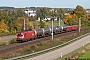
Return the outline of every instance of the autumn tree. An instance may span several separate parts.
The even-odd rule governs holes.
[[[77,6],[74,11],[78,18],[81,18],[81,21],[83,26],[86,25],[87,22],[89,18],[87,13],[86,12],[86,11],[82,6],[78,5]]]
[[[15,22],[15,28],[18,32],[19,31],[23,30],[24,23],[23,25],[25,19],[26,30],[31,29],[33,29],[33,26],[30,22],[28,18],[24,17],[18,17],[16,21]]]
[[[45,24],[46,25],[44,21],[42,20],[40,20],[39,23],[39,27],[41,28],[45,28]]]
[[[15,10],[17,9],[13,10],[9,10],[9,9],[4,10],[0,10],[0,21],[4,20],[4,22],[8,27],[8,29],[7,29],[10,34],[14,33],[15,35],[16,29],[17,29],[15,25],[17,24],[15,23],[18,17],[26,17],[24,18],[28,17],[27,13],[26,15],[23,9],[19,8],[20,9]],[[29,25],[27,24],[26,24],[27,26]],[[27,28],[28,30],[28,27]]]
[[[77,5],[77,6],[71,14],[70,12],[67,16],[66,14],[64,22],[66,25],[75,25],[76,23],[76,25],[80,22],[78,21],[80,17],[81,19],[82,26],[83,26],[87,25],[88,17],[88,16],[85,9],[81,6],[79,5]]]
[[[3,20],[1,21],[0,22],[0,33],[8,33],[8,27],[4,22],[4,20]]]
[[[2,10],[4,11],[0,10],[0,20],[4,20],[4,22],[8,27],[9,34],[10,33],[12,33],[14,27],[14,23],[16,22],[14,22],[16,18],[16,15],[12,9],[12,11],[8,10]]]
[[[65,16],[64,23],[67,25],[69,25],[70,21],[71,17],[72,18],[70,14],[66,14]]]
[[[37,20],[37,16],[30,16],[29,19],[29,21],[33,21]]]
[[[68,14],[66,14],[65,17],[64,22],[65,24],[70,26],[73,25],[77,25],[78,23],[78,16],[77,18],[76,14],[72,13]]]
[[[79,5],[78,4],[74,11],[78,18],[82,17],[84,21],[85,19],[87,21],[88,20],[88,16],[85,9],[81,6]]]

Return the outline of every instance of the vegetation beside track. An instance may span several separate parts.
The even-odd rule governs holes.
[[[62,58],[60,57],[54,60],[66,60],[64,59],[70,60],[68,59],[72,60],[71,59],[81,60],[85,60],[89,59],[90,60],[90,52],[89,54],[90,50],[90,43],[87,44],[74,51],[70,53],[63,56]]]
[[[16,43],[16,39],[14,38],[10,39],[2,40],[0,40],[0,46],[3,46],[11,44]]]
[[[79,59],[87,59],[85,58],[89,59],[88,58],[90,59],[90,50],[84,53],[84,54],[79,57]]]

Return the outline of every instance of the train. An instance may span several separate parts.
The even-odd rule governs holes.
[[[16,35],[17,37],[16,41],[19,42],[23,42],[31,40],[31,41],[35,39],[44,37],[49,36],[51,36],[52,34],[53,33],[53,35],[54,35],[59,34],[65,32],[75,31],[78,30],[79,26],[78,25],[75,25],[71,26],[57,26],[53,27],[53,31],[52,33],[52,27],[48,28],[43,28],[35,30],[27,30],[19,32],[18,31]]]

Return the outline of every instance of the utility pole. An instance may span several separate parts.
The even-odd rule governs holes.
[[[61,24],[60,25],[61,22],[59,17],[59,19],[59,27]]]
[[[52,41],[53,39],[53,18],[52,20]]]
[[[80,34],[81,24],[81,18],[79,18],[79,32]]]
[[[53,9],[53,13],[52,22],[52,34],[51,32],[52,36],[52,42],[53,40],[53,25],[54,15],[54,11]]]
[[[25,29],[25,19],[24,21],[24,31]]]

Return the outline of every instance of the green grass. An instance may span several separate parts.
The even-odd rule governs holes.
[[[3,46],[8,45],[12,43],[15,43],[16,41],[15,37],[14,39],[13,37],[12,39],[0,40],[0,46]]]
[[[90,46],[90,43],[89,43],[87,44],[84,46],[83,46],[76,50],[71,52],[72,53],[69,53],[63,56],[62,58],[60,57],[54,60],[65,60],[63,59],[68,58],[81,51],[87,47],[88,46]],[[77,59],[81,59],[81,58],[82,56],[83,58],[82,59],[88,58],[90,58],[90,51],[88,51],[84,54],[79,58]],[[85,56],[83,56],[83,55],[84,55]]]
[[[51,27],[52,25],[52,21],[49,21],[45,22],[45,23],[47,27]],[[38,26],[39,24],[39,22],[37,21],[30,21],[30,24],[31,22],[34,26]],[[59,21],[53,21],[53,26],[59,26]],[[60,23],[61,26],[64,26],[64,22],[62,20]],[[37,28],[36,27],[36,29],[37,29]]]
[[[8,39],[6,40],[0,40],[0,46],[3,46],[8,45],[10,40]]]
[[[81,55],[79,59],[82,58],[86,59],[84,58],[90,58],[90,50],[88,51],[82,55]]]
[[[46,26],[47,24],[50,28],[52,26],[52,22],[50,21],[46,22]],[[55,26],[59,26],[59,22],[58,21],[54,21],[53,24]],[[64,24],[64,22],[62,20],[60,24],[61,24],[62,27]]]

